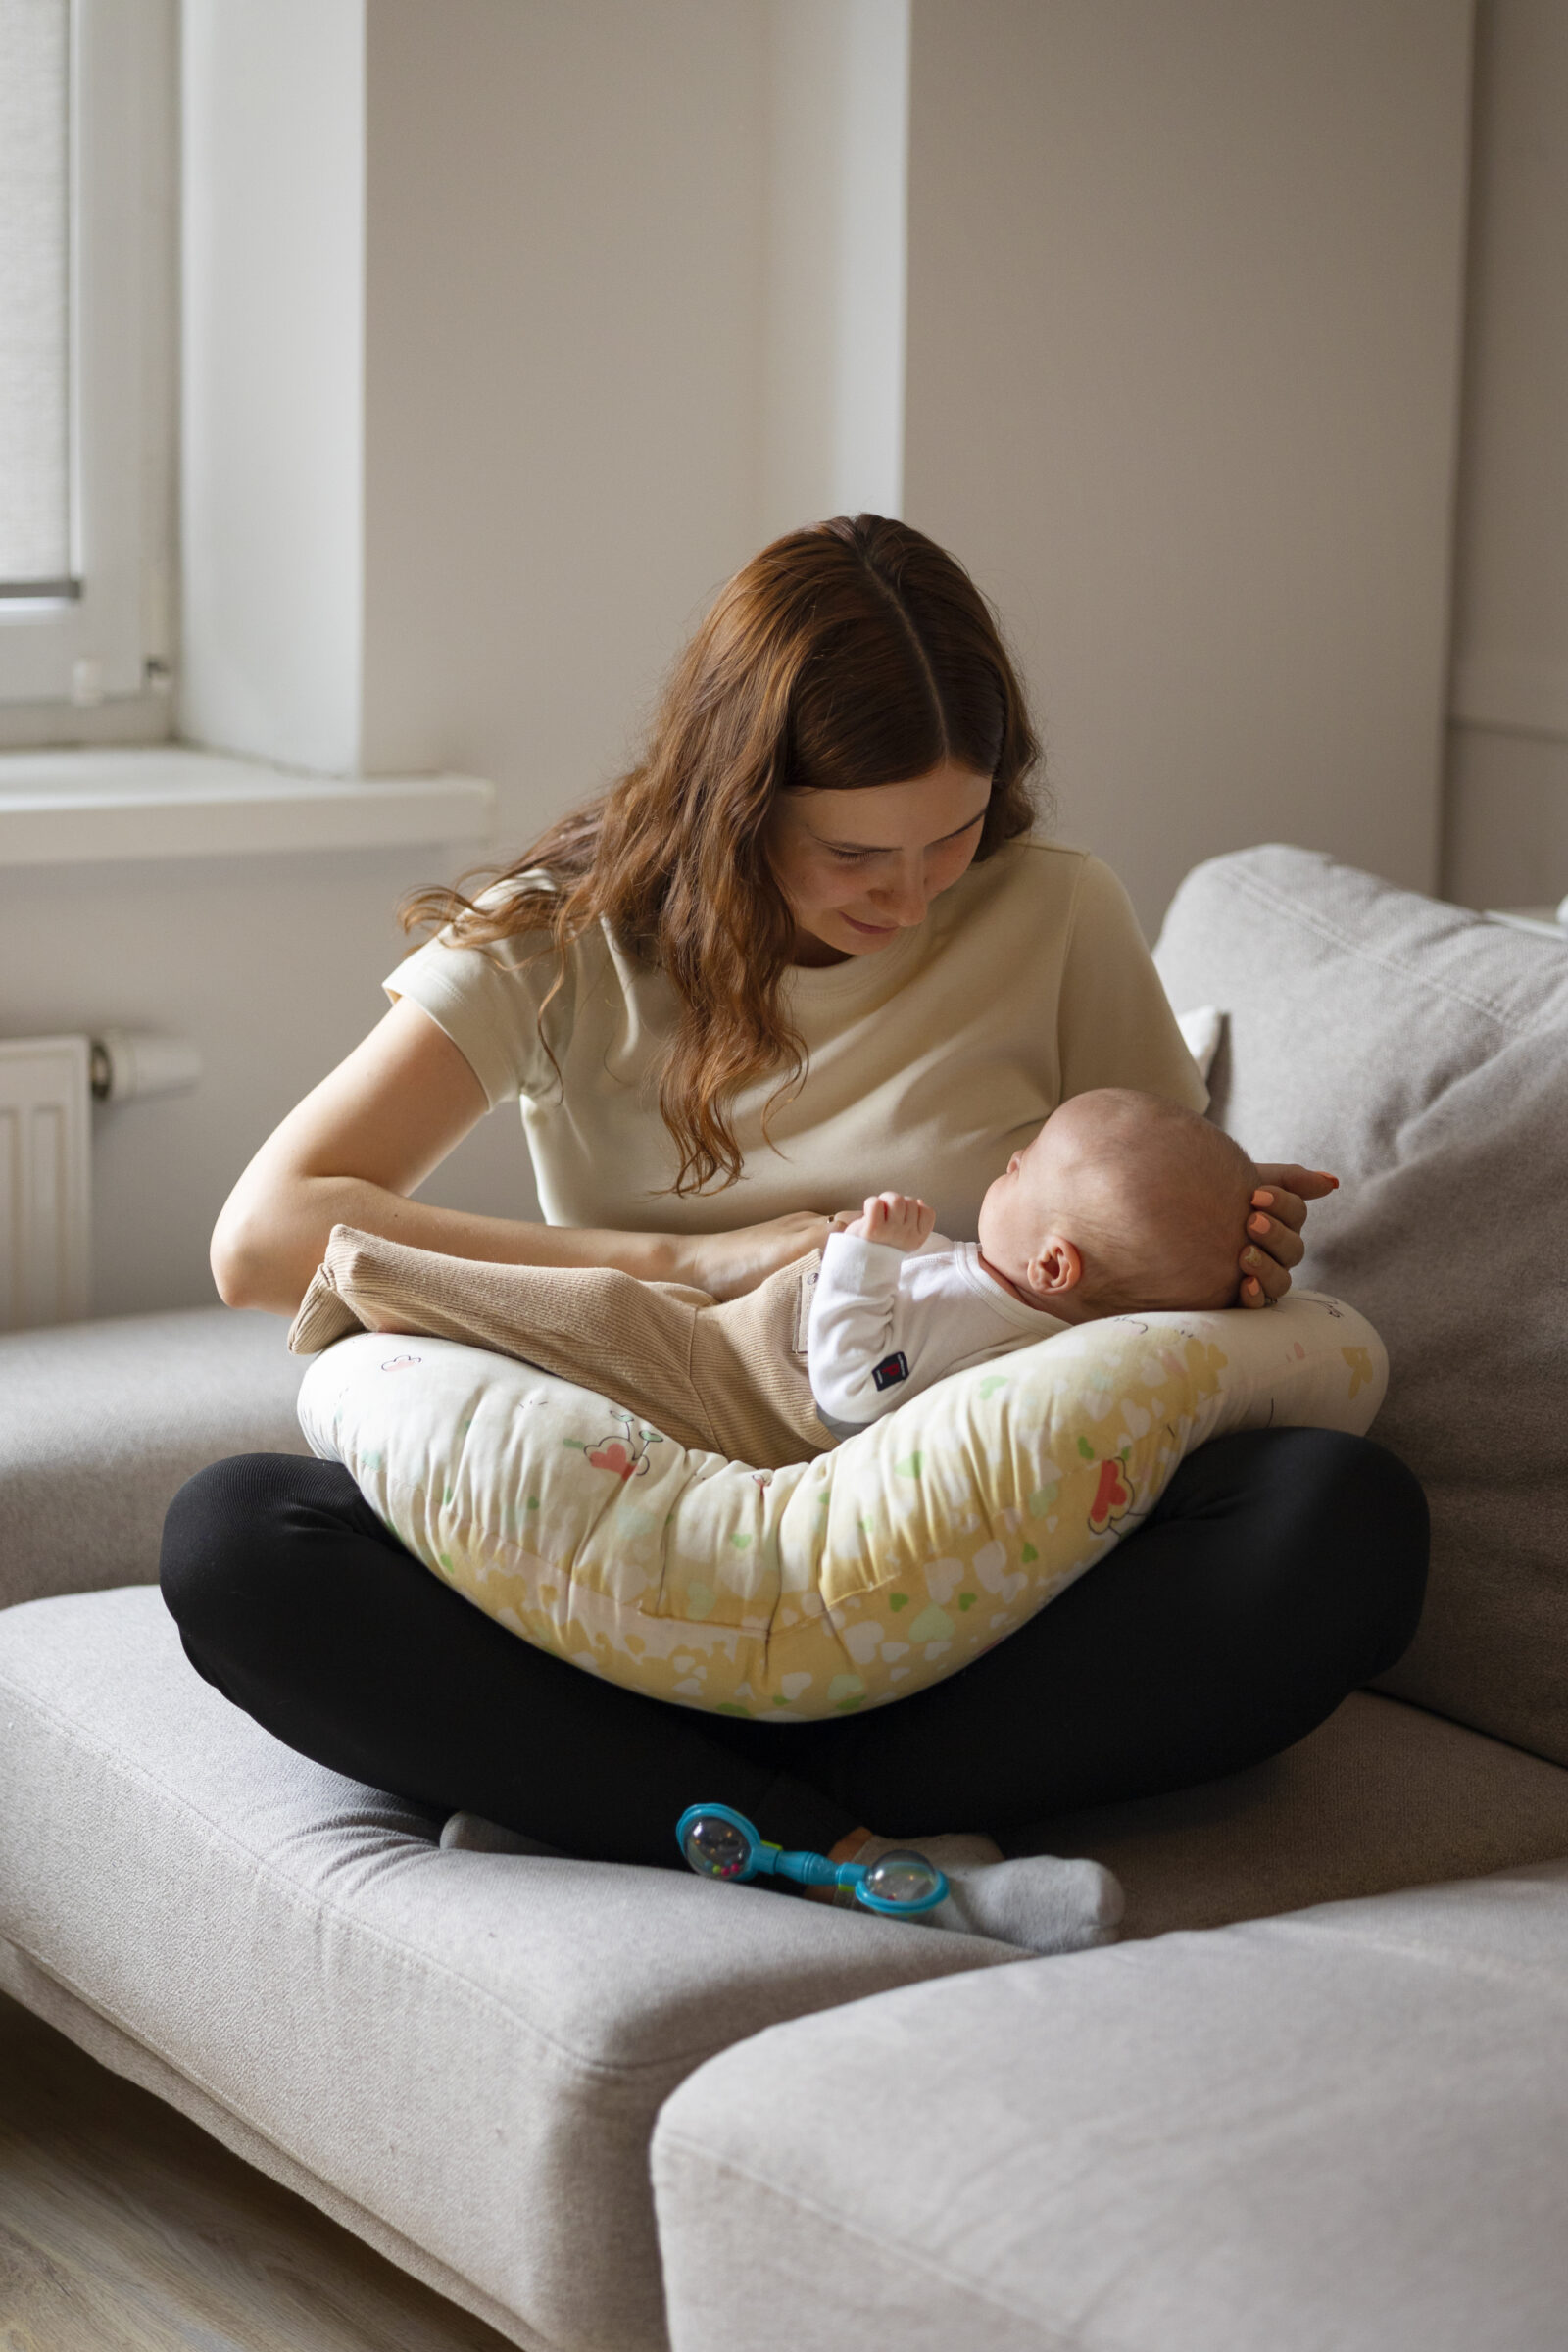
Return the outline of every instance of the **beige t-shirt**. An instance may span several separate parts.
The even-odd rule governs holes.
[[[697,1198],[670,1194],[679,1159],[657,1106],[658,1062],[676,1011],[667,982],[596,931],[574,944],[564,984],[545,1017],[560,1081],[540,1041],[536,1012],[558,970],[554,948],[537,933],[471,950],[432,940],[400,964],[383,985],[419,1003],[469,1061],[493,1107],[518,1098],[544,1217],[554,1224],[697,1232],[723,1230],[796,1209],[858,1207],[868,1194],[888,1188],[924,1197],[946,1234],[972,1237],[983,1192],[1063,1098],[1105,1084],[1142,1088],[1204,1109],[1207,1093],[1184,1045],[1122,885],[1099,858],[1055,843],[1006,845],[932,902],[923,920],[883,949],[824,969],[792,968],[784,981],[786,1006],[809,1053],[800,1093],[777,1105],[764,1143],[760,1116],[778,1078],[748,1087],[731,1106],[745,1169],[737,1185]]]

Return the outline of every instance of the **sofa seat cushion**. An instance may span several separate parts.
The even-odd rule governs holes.
[[[1010,1849],[1092,1856],[1119,1877],[1127,1894],[1123,1938],[1194,1929],[1568,1856],[1568,1770],[1391,1697],[1357,1691],[1306,1740],[1255,1768],[1188,1790],[1057,1817],[1009,1841]]]
[[[1213,860],[1187,876],[1168,912],[1155,957],[1177,1011],[1204,1004],[1227,1011],[1226,1036],[1210,1074],[1213,1115],[1257,1157],[1297,1160],[1338,1172],[1343,1190],[1312,1208],[1301,1281],[1347,1298],[1374,1321],[1391,1357],[1389,1395],[1373,1433],[1411,1465],[1433,1505],[1433,1568],[1422,1628],[1387,1687],[1418,1703],[1568,1765],[1568,1292],[1561,1274],[1561,1172],[1568,1156],[1568,954],[1561,943],[1495,924],[1304,851],[1271,846]]]
[[[200,2120],[239,2119],[242,2153],[279,2152],[283,2177],[329,2184],[333,2212],[370,2217],[367,2234],[458,2293],[522,2344],[610,2352],[662,2344],[662,2303],[646,2165],[657,2109],[685,2074],[726,2045],[778,2020],[931,1975],[1019,1961],[1011,1947],[821,1908],[764,1889],[710,1885],[685,1873],[438,1850],[433,1823],[405,1805],[295,1757],[192,1672],[156,1590],[135,1589],[32,1602],[0,1615],[0,1935],[14,1950],[6,1982],[25,1999],[47,1979],[195,2090]]]
[[[770,2031],[699,2070],[670,2099],[654,2139],[654,2174],[675,2352],[1544,2352],[1562,2342],[1568,2288],[1562,2183],[1568,2161],[1568,1864],[1035,1963],[985,1978],[919,1987]]]
[[[5,1432],[4,1473],[0,1480],[0,1607],[52,1593],[100,1590],[157,1578],[161,1528],[171,1498],[187,1478],[213,1460],[247,1451],[308,1452],[295,1409],[303,1365],[287,1353],[283,1320],[218,1307],[102,1320],[0,1336],[0,1426]]]

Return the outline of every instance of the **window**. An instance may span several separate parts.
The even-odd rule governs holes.
[[[150,677],[167,675],[172,551],[173,9],[171,0],[0,0],[0,703],[89,703],[146,692]]]
[[[75,593],[70,574],[69,170],[69,0],[0,0],[0,217],[6,223],[0,263],[0,597],[31,601]]]

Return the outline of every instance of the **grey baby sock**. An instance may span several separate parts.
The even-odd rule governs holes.
[[[1044,1955],[1093,1948],[1114,1941],[1124,1907],[1123,1889],[1112,1874],[1095,1861],[1041,1855],[1003,1860],[999,1846],[984,1837],[940,1836],[926,1838],[868,1838],[853,1858],[866,1865],[891,1851],[913,1850],[924,1854],[948,1875],[950,1891],[946,1901],[911,1924],[990,1936]]]

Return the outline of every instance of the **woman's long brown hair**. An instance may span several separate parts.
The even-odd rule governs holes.
[[[733,1185],[743,1162],[728,1109],[740,1090],[774,1069],[784,1072],[767,1113],[804,1079],[806,1051],[780,1004],[796,927],[768,858],[768,821],[780,791],[859,789],[918,778],[948,760],[993,779],[976,859],[1030,829],[1035,811],[1027,780],[1040,756],[1019,683],[989,607],[957,562],[903,522],[862,514],[797,530],[767,546],[727,583],[670,674],[643,760],[602,798],[557,821],[474,902],[453,888],[428,888],[404,903],[403,924],[445,923],[455,944],[473,947],[534,931],[557,948],[559,990],[572,942],[601,921],[620,948],[667,975],[680,1010],[660,1073],[659,1107],[680,1152],[677,1195]],[[525,875],[549,880],[512,890]]]

